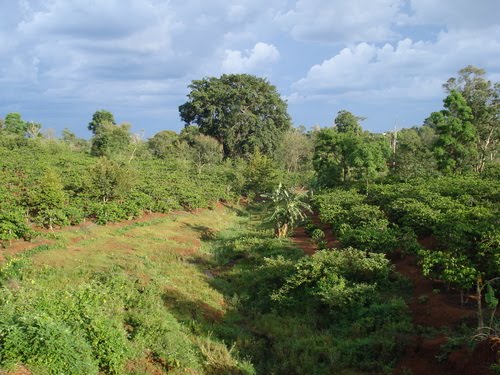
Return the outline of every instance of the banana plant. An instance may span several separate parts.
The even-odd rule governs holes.
[[[304,201],[304,194],[296,193],[286,188],[280,183],[279,185],[273,193],[269,195],[262,195],[265,197],[270,198],[272,205],[272,213],[266,221],[274,223],[275,229],[275,234],[279,237],[285,237],[291,233],[298,222],[306,217],[306,212],[312,212],[310,205]]]

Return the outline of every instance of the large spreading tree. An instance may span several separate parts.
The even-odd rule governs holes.
[[[180,116],[187,126],[192,125],[198,125],[201,133],[216,138],[223,146],[225,157],[248,157],[258,148],[264,155],[272,155],[277,148],[285,133],[291,126],[291,119],[287,112],[287,104],[281,97],[274,86],[265,79],[245,74],[221,75],[221,78],[211,77],[192,81],[187,102],[179,107]]]

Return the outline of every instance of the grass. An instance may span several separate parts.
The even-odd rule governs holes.
[[[58,231],[49,235],[50,244],[37,246],[7,259],[2,266],[0,299],[10,303],[3,305],[0,323],[0,370],[12,370],[22,363],[35,374],[52,373],[79,373],[82,369],[62,365],[70,359],[63,357],[54,362],[53,350],[62,347],[71,352],[72,344],[67,335],[78,335],[84,339],[76,342],[81,348],[76,350],[87,356],[78,360],[87,366],[85,371],[122,374],[195,373],[252,373],[252,365],[240,360],[231,343],[225,343],[211,333],[211,327],[219,323],[226,313],[226,305],[223,294],[211,285],[204,266],[211,256],[201,244],[207,233],[215,234],[242,219],[226,207],[192,213],[183,212],[148,220],[104,226],[90,225]],[[29,327],[45,327],[57,337],[45,352],[34,352],[30,348],[40,333],[27,337],[21,336],[26,328],[25,323]]]

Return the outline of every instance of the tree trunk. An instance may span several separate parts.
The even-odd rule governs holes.
[[[286,236],[288,233],[288,225],[289,224],[285,223],[279,226],[278,227],[278,236],[279,238],[286,237]]]
[[[478,330],[482,330],[484,326],[484,321],[482,307],[482,281],[480,276],[479,276],[476,282],[477,294],[478,314]]]

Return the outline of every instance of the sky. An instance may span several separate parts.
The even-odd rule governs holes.
[[[20,112],[24,120],[37,122],[59,134],[65,127],[82,137],[90,137],[87,125],[96,110],[105,109],[113,113],[117,122],[129,122],[136,133],[143,131],[146,139],[165,129],[179,131],[183,126],[177,108],[187,100],[191,80],[231,73],[246,73],[266,78],[288,103],[288,110],[295,126],[331,126],[338,111],[345,110],[366,118],[362,125],[367,130],[379,132],[422,124],[431,112],[442,109],[443,83],[468,64],[485,69],[491,81],[500,82],[500,0],[146,0],[0,0],[0,118],[11,112]]]

